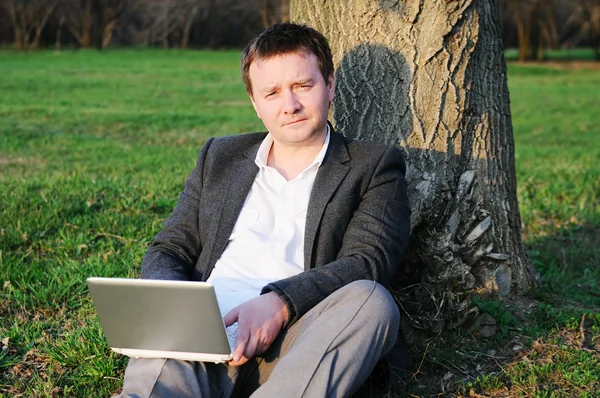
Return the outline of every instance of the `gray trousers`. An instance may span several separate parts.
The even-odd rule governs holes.
[[[230,367],[224,364],[193,362],[168,359],[131,359],[125,373],[122,397],[230,397],[234,396],[271,397],[347,397],[357,390],[367,378],[378,360],[389,351],[397,339],[399,324],[399,312],[393,299],[384,287],[372,281],[362,280],[349,284],[335,292],[308,312],[287,330],[283,330],[265,353],[252,359],[240,367]]]

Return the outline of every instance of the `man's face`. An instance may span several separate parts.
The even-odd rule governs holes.
[[[332,75],[325,81],[318,66],[317,58],[314,54],[298,53],[294,52],[265,59],[259,59],[250,64],[249,75],[252,87],[251,101],[257,114],[273,137],[276,143],[291,146],[302,146],[314,144],[325,135],[329,104],[333,101],[334,91],[334,80]]]

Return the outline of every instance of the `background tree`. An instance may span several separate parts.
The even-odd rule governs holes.
[[[519,61],[538,60],[545,58],[545,50],[549,48],[557,48],[558,36],[556,24],[555,9],[554,0],[506,0],[507,6],[516,25],[518,38]]]
[[[600,0],[573,0],[570,7],[568,17],[562,28],[560,36],[563,38],[564,42],[571,46],[575,46],[586,40],[594,51],[595,59],[600,61]]]
[[[409,194],[413,211],[411,245],[400,283],[420,282],[402,289],[401,303],[415,327],[438,330],[445,324],[458,325],[467,318],[468,292],[475,291],[504,298],[523,292],[535,282],[534,270],[521,241],[521,226],[516,194],[514,147],[504,58],[496,3],[492,0],[452,2],[401,2],[386,0],[362,0],[349,3],[343,0],[293,1],[291,5],[291,20],[306,22],[323,32],[330,40],[336,66],[336,98],[333,109],[333,120],[337,128],[350,137],[401,145],[405,153],[408,165]]]
[[[272,24],[289,20],[289,0],[34,0],[0,0],[0,37],[0,43],[12,43],[16,49],[27,50],[33,48],[55,46],[58,50],[64,45],[84,48],[94,46],[100,48],[108,46],[145,46],[212,48],[240,48],[261,29]],[[591,47],[596,49],[596,57],[600,58],[600,0],[497,0],[500,18],[500,27],[504,43],[507,48],[518,48],[520,61],[544,60],[548,49],[580,47]]]
[[[41,34],[49,18],[53,13],[57,5],[57,0],[53,1],[39,0],[2,0],[0,3],[0,10],[4,10],[8,16],[13,28],[14,38],[14,47],[18,50],[25,50],[37,48]]]
[[[283,22],[287,22],[289,19],[289,0],[258,0],[258,5],[260,9],[261,18],[264,28],[268,27],[276,23]]]
[[[188,47],[189,40],[191,29],[194,23],[198,18],[202,18],[202,22],[206,22],[207,17],[213,15],[213,10],[216,0],[138,0],[138,10],[142,15],[143,22],[146,39],[146,43],[160,42],[163,48],[168,48],[175,45],[184,48]]]
[[[100,47],[103,48],[107,47],[110,43],[114,32],[118,27],[120,19],[130,5],[131,2],[126,0],[97,0],[95,6],[95,10],[99,27],[99,31],[101,32]]]
[[[600,0],[580,0],[582,6],[584,18],[583,19],[582,29],[586,31],[589,39],[590,44],[594,50],[596,60],[600,60]]]
[[[76,40],[78,44],[81,48],[90,48],[92,44],[92,30],[95,17],[93,0],[61,0],[60,14],[64,19],[64,23],[71,34]]]

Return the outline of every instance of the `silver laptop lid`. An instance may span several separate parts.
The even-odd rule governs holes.
[[[108,344],[113,348],[161,351],[170,351],[227,355],[231,353],[213,286],[209,283],[154,280],[107,278],[92,278],[86,280]]]

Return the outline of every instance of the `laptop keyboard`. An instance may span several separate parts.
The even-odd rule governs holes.
[[[234,351],[235,347],[238,329],[238,324],[237,322],[233,324],[226,328],[226,332],[229,343],[230,348],[232,353]]]

